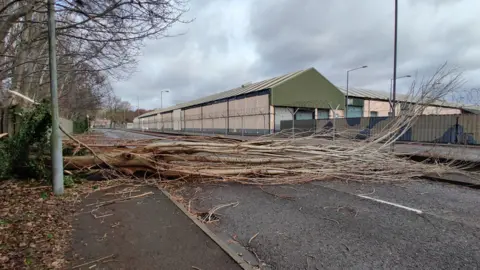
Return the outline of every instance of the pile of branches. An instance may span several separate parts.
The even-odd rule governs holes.
[[[171,141],[167,139],[132,149],[104,148],[103,154],[65,157],[65,170],[84,172],[102,168],[110,172],[115,171],[118,176],[142,177],[169,180],[212,182],[233,182],[257,185],[271,185],[301,183],[318,180],[329,180],[338,179],[356,181],[401,181],[419,177],[429,172],[439,173],[447,168],[420,163],[397,157],[388,151],[383,151],[371,146],[367,147],[363,142],[353,143],[341,140],[331,141],[311,137],[299,139],[286,139],[262,138],[257,140],[236,142],[232,141],[219,142],[207,137],[193,141]],[[313,144],[302,144],[308,139]]]
[[[214,182],[235,182],[244,184],[267,185],[300,183],[319,180],[378,181],[405,181],[428,174],[460,171],[451,164],[433,164],[421,163],[397,156],[390,150],[392,145],[409,129],[428,106],[441,100],[448,94],[458,88],[461,82],[459,73],[453,73],[442,66],[433,77],[421,83],[419,88],[412,84],[411,93],[401,102],[402,110],[398,117],[387,120],[384,129],[364,140],[355,140],[348,131],[339,133],[332,129],[307,137],[280,138],[275,136],[266,136],[251,140],[238,140],[215,137],[179,137],[165,136],[162,140],[152,141],[136,141],[137,145],[120,147],[116,143],[104,144],[85,144],[73,138],[77,148],[86,148],[92,155],[65,157],[65,168],[71,172],[108,172],[116,177],[140,177],[166,180]]]

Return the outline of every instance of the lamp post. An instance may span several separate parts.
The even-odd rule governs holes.
[[[391,78],[390,81],[390,87],[389,94],[390,102],[390,106],[391,110],[393,110],[392,97],[392,92],[393,78]],[[397,81],[399,79],[405,78],[409,78],[412,76],[410,75],[403,75],[405,76],[397,77]]]
[[[395,117],[395,113],[396,93],[396,88],[397,68],[397,36],[398,8],[398,0],[395,0],[394,9],[394,54],[393,73],[393,77],[391,77],[396,79],[394,81],[393,79],[392,88],[392,99],[391,103],[392,111],[392,116]]]
[[[348,116],[348,106],[349,88],[349,73],[356,70],[363,69],[369,67],[366,65],[359,67],[348,70],[347,71],[347,76],[346,93],[346,97],[345,114],[345,118],[349,117]]]
[[[56,49],[56,38],[55,31],[56,27],[55,16],[55,0],[47,0],[48,16],[48,36],[49,58],[50,80],[51,103],[52,109],[52,115],[51,146],[53,189],[55,195],[62,195],[64,191],[63,164],[62,143],[62,139],[60,134],[59,111],[58,107],[57,76]]]
[[[168,93],[169,91],[169,89],[164,89],[160,91],[161,99],[161,108],[163,108],[163,92],[164,92]]]

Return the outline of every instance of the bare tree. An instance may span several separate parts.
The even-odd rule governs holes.
[[[134,71],[137,56],[146,38],[161,38],[169,36],[168,29],[177,22],[187,22],[180,20],[186,11],[186,2],[182,0],[114,0],[80,1],[65,0],[56,2],[58,73],[59,93],[63,115],[73,115],[84,114],[89,110],[96,110],[110,90],[109,78],[125,78]],[[15,91],[36,99],[48,97],[48,82],[47,10],[46,1],[34,0],[0,0],[0,88],[4,102],[12,102],[4,92]]]

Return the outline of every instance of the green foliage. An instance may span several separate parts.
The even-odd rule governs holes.
[[[72,176],[68,175],[67,175],[65,176],[64,177],[64,186],[67,188],[73,187],[75,184],[74,178]]]
[[[46,162],[45,158],[49,148],[49,138],[48,133],[51,128],[51,118],[50,107],[48,103],[44,102],[40,104],[34,105],[34,109],[23,110],[19,113],[21,122],[17,133],[5,140],[0,141],[0,178],[4,179],[12,177],[23,178],[27,178],[44,179],[48,177],[49,173],[45,166]]]
[[[44,200],[46,200],[48,198],[48,194],[46,192],[42,192],[40,195],[40,197]]]
[[[88,132],[88,122],[87,118],[83,118],[85,119],[78,119],[74,121],[73,122],[73,133],[77,134],[86,132],[87,130]]]

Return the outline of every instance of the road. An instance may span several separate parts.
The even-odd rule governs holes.
[[[214,206],[231,202],[240,202],[237,207],[224,208],[219,212],[221,221],[211,225],[211,229],[219,233],[227,234],[246,245],[252,236],[259,234],[250,243],[251,249],[272,269],[413,269],[476,269],[480,267],[480,198],[478,190],[431,182],[411,182],[400,186],[389,184],[377,184],[361,185],[354,183],[330,182],[281,187],[264,187],[263,190],[257,187],[232,184],[228,185],[192,186],[187,190],[183,190],[184,198],[193,199],[192,206],[198,210],[207,210]],[[288,199],[282,198],[288,195]]]
[[[288,186],[258,187],[234,184],[212,185],[189,185],[178,191],[175,195],[184,197],[186,201],[190,201],[190,207],[198,211],[205,211],[219,205],[234,202],[240,202],[237,207],[225,207],[218,211],[220,220],[209,225],[212,230],[222,235],[228,235],[245,246],[259,257],[264,263],[263,269],[413,269],[480,269],[480,190],[423,180],[401,183],[352,183],[333,181]]]

